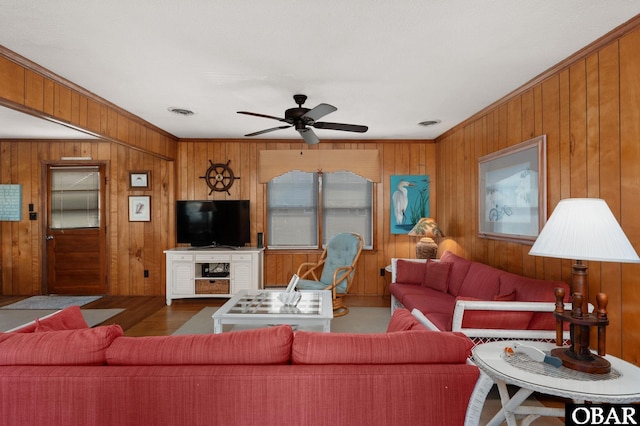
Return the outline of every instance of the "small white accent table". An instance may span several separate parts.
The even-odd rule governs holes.
[[[525,355],[519,354],[508,356],[504,354],[504,348],[512,343],[503,341],[480,344],[473,349],[473,362],[497,384],[503,409],[489,421],[488,426],[499,425],[506,419],[508,426],[517,425],[515,415],[529,415],[521,423],[527,425],[540,416],[564,417],[564,408],[540,407],[521,405],[533,392],[537,392],[571,399],[578,403],[586,401],[608,403],[632,403],[640,401],[640,368],[628,362],[609,355],[604,356],[611,364],[611,374],[587,374],[563,367],[557,368],[547,364],[533,361]],[[547,353],[557,347],[554,343],[528,342],[525,344],[537,347]],[[520,388],[512,397],[508,394],[507,385],[514,385]]]
[[[302,297],[296,306],[286,306],[278,299],[278,295],[282,291],[269,291],[241,290],[212,315],[214,323],[214,334],[222,333],[224,324],[239,324],[255,326],[265,325],[288,324],[301,327],[321,326],[323,332],[330,332],[330,326],[333,315],[331,292],[326,290],[318,291],[309,290],[300,292]]]

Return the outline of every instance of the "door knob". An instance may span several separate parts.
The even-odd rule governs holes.
[[[47,235],[46,238],[46,240],[52,240],[55,238],[51,235]]]

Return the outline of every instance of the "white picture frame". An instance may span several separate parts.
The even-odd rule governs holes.
[[[151,220],[150,209],[150,196],[129,196],[129,222],[148,222]]]

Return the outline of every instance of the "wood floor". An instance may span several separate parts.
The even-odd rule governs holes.
[[[83,306],[82,309],[101,309],[120,308],[125,310],[121,313],[109,319],[104,323],[109,324],[117,323],[122,327],[126,336],[141,336],[170,335],[202,309],[206,307],[223,305],[228,299],[220,298],[178,299],[173,301],[171,306],[167,306],[164,296],[105,296],[98,300]],[[349,306],[378,307],[390,307],[390,296],[345,296],[345,304]],[[0,296],[0,307],[25,299],[29,296]]]

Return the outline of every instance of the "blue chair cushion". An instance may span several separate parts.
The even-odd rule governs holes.
[[[349,233],[341,233],[334,236],[330,241],[327,248],[327,255],[319,282],[310,280],[300,280],[296,288],[313,290],[324,289],[332,284],[335,270],[340,267],[351,266],[358,251],[359,247],[359,239],[355,236]],[[347,281],[345,277],[337,286],[337,293],[346,293]],[[353,276],[354,270],[348,275]]]

